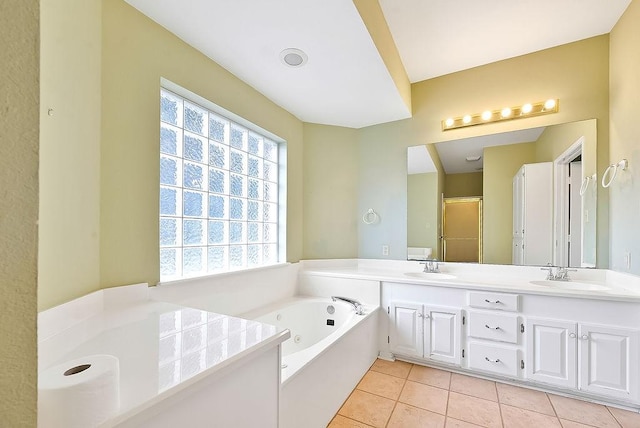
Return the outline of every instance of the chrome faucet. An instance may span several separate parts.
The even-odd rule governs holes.
[[[566,267],[553,266],[549,263],[546,267],[540,269],[548,271],[547,275],[546,280],[559,281],[570,281],[569,272],[577,272],[577,269],[570,269]],[[555,273],[553,272],[555,267]]]
[[[439,273],[439,261],[436,259],[427,259],[423,262],[419,262],[425,265],[423,272],[426,273]]]
[[[331,296],[331,300],[335,302],[339,300],[350,304],[354,307],[355,310],[357,315],[363,315],[365,314],[364,309],[361,303],[354,299],[338,296]]]

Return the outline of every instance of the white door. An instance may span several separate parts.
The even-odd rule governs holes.
[[[580,267],[582,260],[582,198],[580,195],[580,188],[582,184],[582,166],[581,162],[573,162],[569,164],[569,180],[570,184],[569,193],[569,222],[569,232],[568,243],[569,241],[568,258],[569,262],[568,266],[573,267]]]
[[[425,306],[424,311],[425,324],[424,333],[424,356],[433,360],[458,365],[460,365],[461,357],[460,336],[461,338],[461,310],[456,308]]]
[[[639,330],[633,330],[586,324],[581,324],[579,328],[580,346],[579,352],[580,370],[580,390],[636,401],[638,397],[638,366],[639,356],[638,348]]]
[[[576,350],[577,346],[576,329],[576,323],[542,318],[528,318],[525,331],[526,339],[526,355],[525,368],[527,378],[546,383],[575,389],[577,385],[576,379],[577,367]]]
[[[417,303],[397,302],[391,302],[390,309],[391,320],[390,343],[390,351],[394,353],[421,358],[423,357],[423,320],[422,305]]]

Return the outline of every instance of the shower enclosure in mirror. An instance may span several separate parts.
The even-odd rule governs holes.
[[[550,180],[553,184],[550,197],[553,213],[550,227],[553,247],[545,259],[554,265],[592,267],[596,265],[596,242],[597,180],[593,178],[596,173],[596,119],[582,121],[436,143],[430,146],[410,147],[408,152],[407,241],[410,247],[433,247],[433,256],[445,261],[444,247],[451,247],[453,241],[447,241],[449,231],[444,230],[442,201],[451,198],[482,198],[481,232],[477,260],[463,260],[494,264],[511,264],[513,259],[513,178],[524,164],[553,163]],[[416,168],[416,156],[429,157],[428,161],[422,161],[423,168]],[[539,260],[534,264],[545,264]]]

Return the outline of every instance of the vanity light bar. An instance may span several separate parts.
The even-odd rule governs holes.
[[[492,111],[488,110],[480,113],[442,120],[442,130],[444,131],[471,126],[529,117],[539,116],[559,112],[559,99],[547,99],[549,100],[533,103],[526,103],[520,106],[510,108],[506,107],[502,109]]]

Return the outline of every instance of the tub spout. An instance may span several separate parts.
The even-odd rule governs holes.
[[[357,300],[339,296],[332,296],[331,298],[334,302],[339,300],[351,304],[354,308],[356,312],[357,315],[364,315],[364,309],[361,303],[357,301]]]

